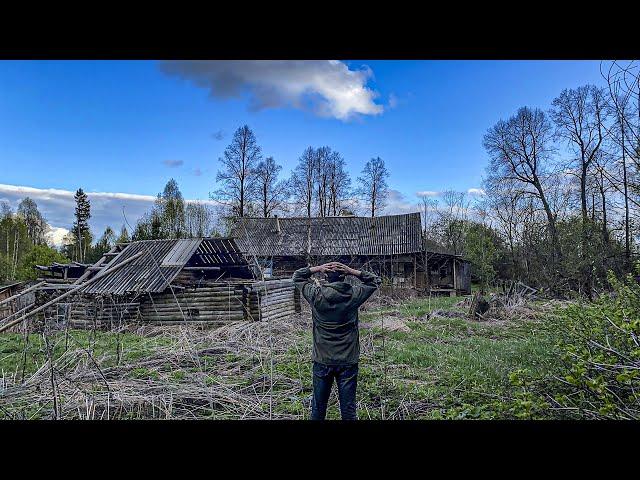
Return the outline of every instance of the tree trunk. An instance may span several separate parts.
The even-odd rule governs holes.
[[[534,185],[538,192],[541,200],[548,220],[548,224],[552,240],[553,255],[554,263],[558,262],[561,256],[559,248],[559,242],[556,225],[556,221],[552,211],[549,205],[541,185],[537,177],[534,180]]]
[[[626,268],[629,268],[630,258],[630,239],[629,208],[628,183],[627,178],[626,156],[625,147],[624,118],[620,122],[621,131],[622,153],[623,177],[624,196],[625,204],[625,248]]]

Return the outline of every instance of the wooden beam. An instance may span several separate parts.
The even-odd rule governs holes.
[[[104,254],[93,266],[94,267],[101,265],[106,261],[108,255],[115,252],[119,249],[119,245],[115,245],[117,246],[112,247],[110,251]],[[80,277],[72,284],[77,285],[82,283],[87,277],[93,273],[92,266],[86,269],[85,273]]]
[[[0,301],[0,305],[2,305],[11,301],[18,298],[23,295],[38,288],[46,283],[45,281],[42,281],[38,283],[17,294],[7,298],[7,299]]]
[[[453,284],[454,290],[458,291],[457,290],[457,286],[456,264],[456,260],[457,259],[453,258]]]
[[[184,267],[183,270],[192,271],[219,271],[220,267],[205,266],[199,267],[191,266],[193,267]]]

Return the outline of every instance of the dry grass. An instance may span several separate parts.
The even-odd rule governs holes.
[[[278,373],[271,367],[297,342],[300,330],[309,328],[304,316],[296,316],[289,319],[266,322],[237,322],[216,328],[196,328],[192,326],[144,327],[132,333],[150,340],[162,337],[163,343],[151,342],[139,358],[127,358],[126,350],[119,363],[115,361],[119,347],[98,356],[94,355],[90,346],[74,340],[77,332],[44,332],[44,362],[22,382],[18,371],[3,375],[0,391],[0,413],[9,418],[107,419],[116,418],[297,418],[297,415],[279,413],[273,408],[284,399],[301,394],[301,382]],[[61,350],[65,341],[69,348]]]

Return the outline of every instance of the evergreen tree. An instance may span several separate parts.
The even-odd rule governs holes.
[[[102,257],[104,253],[108,252],[114,245],[116,241],[115,233],[111,227],[107,226],[103,234],[93,247],[91,248],[90,253],[85,260],[89,263],[94,263]]]
[[[120,233],[117,239],[116,238],[116,243],[120,244],[121,243],[129,243],[131,240],[129,233],[125,225],[122,225]]]
[[[91,242],[90,231],[88,221],[91,216],[90,209],[90,202],[85,192],[80,187],[76,192],[74,196],[76,204],[75,211],[75,221],[73,225],[73,232],[75,240],[76,252],[76,259],[81,262],[83,262]]]

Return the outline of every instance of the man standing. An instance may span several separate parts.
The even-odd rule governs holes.
[[[371,273],[353,269],[339,262],[331,262],[319,266],[307,267],[297,270],[293,275],[293,282],[311,306],[313,325],[313,383],[312,420],[324,420],[334,377],[337,384],[341,415],[342,420],[356,420],[356,393],[359,353],[358,308],[377,290],[381,278]],[[318,271],[327,275],[327,283],[321,285],[311,280],[311,275]],[[362,281],[357,286],[344,282],[346,274],[358,277]]]

